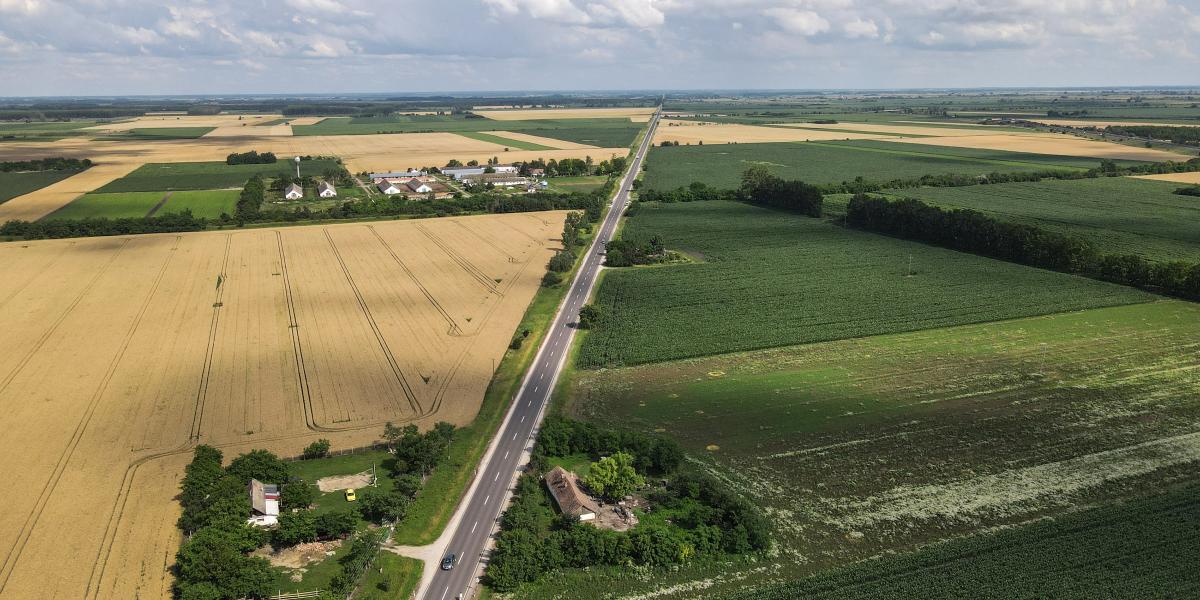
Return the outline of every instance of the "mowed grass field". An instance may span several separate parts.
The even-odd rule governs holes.
[[[631,580],[603,572],[546,580],[541,599],[584,585],[605,587],[605,579],[626,592],[669,598],[711,598],[725,591],[796,580],[881,554],[897,552],[1160,490],[1175,484],[1200,481],[1200,352],[1200,305],[1159,300],[1155,302],[598,371],[575,371],[563,405],[568,414],[594,421],[672,436],[712,474],[724,479],[768,512],[775,526],[776,551],[755,561],[689,566],[670,574]],[[1044,563],[1000,551],[1010,545],[982,542],[962,560],[903,574],[895,583],[897,590],[966,582],[966,574],[994,577],[988,552],[1013,581],[1035,583],[1055,576]],[[1158,536],[1159,529],[1110,529],[1121,524],[1105,518],[1109,532],[1126,531],[1130,552],[1122,555],[1112,543],[1094,548],[1097,560],[1113,566],[1136,560],[1130,580],[1147,587],[1176,570],[1175,563],[1155,564],[1159,546],[1185,550],[1178,535]],[[1082,525],[1024,539],[1019,554],[1077,552],[1054,558],[1074,566],[1084,560],[1071,536],[1086,546],[1090,538]],[[869,597],[888,586],[888,563],[828,580],[847,586],[848,597]],[[1195,517],[1186,517],[1183,537],[1194,538]],[[835,588],[797,586],[838,597]],[[917,556],[889,564],[908,565],[927,559]],[[1073,576],[1044,588],[1060,591]],[[956,552],[939,554],[948,561]]]
[[[36,172],[0,172],[0,204],[14,198],[37,190],[77,174],[80,171],[38,171]]]
[[[215,219],[223,213],[232,215],[239,195],[239,190],[201,190],[197,191],[96,193],[86,194],[44,219],[131,218],[150,216],[151,211],[162,202],[155,215],[162,215],[190,210],[194,216]]]
[[[970,539],[959,540],[907,555],[882,558],[799,582],[721,596],[720,600],[781,600],[797,598],[840,600],[885,598],[906,599],[958,599],[968,589],[974,599],[1012,599],[1046,597],[1067,599],[1193,597],[1200,595],[1200,571],[1194,568],[1195,557],[1200,554],[1200,486],[1187,485],[1156,494]]]
[[[1100,166],[1100,161],[1084,158],[908,144],[870,140],[829,142],[793,142],[754,144],[728,144],[655,147],[647,157],[645,183],[649,189],[670,190],[698,181],[718,187],[728,188],[737,187],[742,172],[753,166],[765,166],[775,175],[788,179],[798,179],[817,184],[836,184],[862,177],[865,181],[879,182],[930,175],[984,175],[995,172],[1027,172],[1054,169],[1084,170]]]
[[[544,145],[522,140],[517,140],[487,133],[479,132],[455,132],[461,135],[473,139],[499,144],[508,147],[524,150],[551,150],[552,148]]]
[[[0,359],[0,471],[20,494],[10,494],[0,514],[0,597],[124,598],[170,596],[170,566],[179,545],[177,492],[182,470],[199,442],[220,447],[228,457],[259,447],[292,457],[317,438],[328,438],[336,449],[361,447],[379,440],[385,421],[428,427],[439,420],[466,426],[475,418],[491,377],[559,245],[565,212],[551,212],[354,224],[40,241],[0,245],[0,322],[4,325],[6,351]],[[72,552],[61,551],[68,536]]]
[[[688,253],[697,263],[606,271],[595,298],[607,313],[604,322],[585,336],[577,362],[586,367],[636,364],[762,348],[881,334],[1148,301],[1152,295],[1128,288],[837,227],[829,222],[730,202],[643,204],[624,226],[628,236],[661,234],[667,248]]]
[[[888,191],[890,196],[916,198],[932,204],[955,208],[968,208],[984,212],[1005,220],[1025,222],[1089,239],[1106,253],[1136,254],[1152,260],[1200,262],[1200,202],[1197,198],[1174,194],[1181,184],[1131,178],[1099,178],[1097,179],[1047,181],[952,188],[923,188]]]
[[[331,117],[313,125],[294,125],[292,129],[295,136],[328,135],[365,135],[385,133],[440,132],[465,133],[496,131],[510,131],[607,148],[629,146],[644,125],[625,118],[592,118],[517,120],[497,120],[482,118],[467,118],[461,115],[403,115],[388,117]]]
[[[228,165],[223,162],[200,162],[154,163],[145,164],[123,177],[110,182],[95,191],[102,193],[150,191],[193,190],[207,190],[229,188],[240,188],[256,173],[270,178],[283,173],[294,173],[295,165],[285,159],[272,164],[254,165]],[[318,175],[329,169],[338,167],[334,160],[312,160],[301,162],[301,174]]]

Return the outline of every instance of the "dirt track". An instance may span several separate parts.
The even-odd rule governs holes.
[[[0,424],[0,468],[15,493],[5,495],[0,512],[0,598],[159,598],[169,596],[168,568],[179,542],[174,525],[179,477],[195,443],[215,444],[229,456],[259,446],[292,456],[318,437],[330,438],[336,449],[363,445],[378,438],[384,420],[430,425],[439,419],[462,425],[473,419],[492,371],[535,290],[562,226],[563,212],[522,214],[358,224],[1,244],[0,320],[5,326],[7,352],[0,354]]]

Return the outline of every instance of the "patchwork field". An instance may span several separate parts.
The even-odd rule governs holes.
[[[625,118],[637,122],[647,122],[656,109],[652,107],[634,107],[632,108],[574,108],[552,109],[510,109],[488,110],[474,110],[476,114],[495,120],[526,120],[549,119],[581,119],[604,118]]]
[[[0,516],[0,593],[2,597],[124,598],[169,597],[168,567],[177,548],[175,495],[182,469],[196,443],[216,444],[229,455],[259,446],[290,456],[320,436],[331,440],[335,449],[359,446],[379,438],[383,421],[468,424],[475,415],[497,358],[502,356],[557,244],[565,213],[527,213],[463,218],[35,242],[1,245],[0,318],[5,325],[6,352],[0,359],[0,427],[0,470],[18,493],[7,495]]]
[[[947,147],[898,144],[890,141],[858,140],[849,142],[781,143],[656,147],[648,155],[645,182],[650,189],[667,190],[689,185],[696,181],[723,188],[733,188],[739,186],[741,173],[750,166],[764,166],[777,176],[819,184],[840,184],[861,176],[867,181],[878,182],[940,174],[983,175],[995,172],[1028,172],[1054,169],[1081,170],[1099,167],[1098,159]]]
[[[194,216],[215,219],[223,213],[233,215],[239,194],[239,190],[200,190],[195,191],[88,193],[44,218],[47,219],[124,218],[135,218],[179,212],[190,210]]]
[[[97,192],[121,192],[222,189],[227,188],[240,188],[256,173],[270,178],[286,172],[294,173],[294,164],[282,160],[272,164],[227,165],[224,161],[200,162],[158,163],[145,164],[120,179],[111,182],[99,188]],[[301,161],[302,174],[319,175],[338,166],[334,160]]]
[[[630,579],[611,572],[576,573],[543,582],[543,599],[582,585],[619,587],[626,597],[708,598],[726,590],[793,580],[862,559],[1106,502],[1156,492],[1179,482],[1197,482],[1200,443],[1200,306],[1186,302],[1161,301],[1005,321],[840,341],[613,370],[578,371],[567,395],[566,412],[594,421],[667,434],[680,441],[701,465],[767,509],[776,525],[777,552],[758,561],[690,566],[666,575]],[[955,570],[984,568],[992,562],[971,560],[930,571],[929,585],[938,585]],[[1129,542],[1150,552],[1178,536]],[[1126,553],[1105,553],[1106,560],[1125,562]],[[1014,582],[1026,579],[1021,570],[1011,569]],[[1062,538],[1037,539],[1038,547]],[[1038,572],[1029,560],[1030,578]]]
[[[383,117],[331,117],[309,126],[296,125],[291,128],[295,136],[307,136],[378,135],[399,133],[424,134],[450,132],[493,132],[499,130],[525,133],[551,139],[602,147],[628,147],[644,126],[627,119],[598,117],[525,120],[498,120],[460,115],[396,115]],[[555,147],[552,141],[543,145]]]
[[[667,119],[663,121],[655,133],[655,144],[665,141],[679,142],[685,145],[878,139],[889,139],[898,142],[954,147],[1105,159],[1161,162],[1170,160],[1185,161],[1192,157],[1188,155],[1086,139],[1068,135],[1015,130],[992,131],[981,128],[956,128],[941,124],[920,125],[891,123],[840,123],[826,125],[810,123],[778,123],[771,126]]]
[[[0,172],[0,204],[19,196],[32,192],[77,174],[79,171],[69,171],[59,170],[57,171],[18,172]]]
[[[643,204],[625,225],[625,236],[661,235],[666,248],[683,252],[699,261],[691,264],[607,271],[595,299],[607,312],[602,324],[589,332],[578,353],[578,364],[585,367],[640,364],[680,358],[914,330],[1148,301],[1151,295],[1128,288],[842,228],[825,221],[731,202],[699,202],[678,204]]]
[[[336,156],[342,158],[350,172],[396,170],[444,165],[451,159],[482,162],[502,157],[505,162],[590,157],[597,161],[628,154],[626,137],[631,141],[641,126],[627,122],[625,126],[633,129],[619,131],[596,127],[562,131],[585,140],[620,143],[616,146],[580,149],[504,151],[504,145],[445,132],[361,136],[357,135],[311,136],[203,137],[185,140],[120,140],[94,141],[82,138],[67,138],[52,142],[17,141],[0,144],[0,160],[25,160],[59,156],[91,159],[97,164],[86,172],[0,204],[0,223],[15,219],[35,221],[57,210],[83,194],[97,190],[146,164],[223,161],[229,153],[249,150],[270,151],[280,156]],[[140,190],[106,188],[102,191],[158,191],[164,189]]]
[[[1197,198],[1174,194],[1178,184],[1129,178],[1101,178],[1066,181],[1060,180],[951,188],[923,188],[889,191],[894,197],[911,197],[942,206],[968,208],[995,215],[1003,219],[1032,223],[1044,228],[1085,237],[1108,253],[1137,254],[1150,260],[1200,262],[1200,203]]]

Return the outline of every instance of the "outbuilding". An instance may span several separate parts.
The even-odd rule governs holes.
[[[382,181],[376,185],[380,192],[386,195],[394,195],[402,193],[401,188],[397,184],[386,181]]]
[[[337,191],[333,185],[326,181],[322,181],[318,186],[318,195],[322,198],[333,198],[338,196]]]
[[[280,503],[280,487],[276,484],[265,484],[255,479],[251,479],[248,488],[251,503],[252,513],[247,522],[251,525],[258,526],[272,526],[278,523]]]
[[[284,197],[288,200],[298,200],[302,198],[304,194],[303,189],[299,184],[291,183],[285,190]]]

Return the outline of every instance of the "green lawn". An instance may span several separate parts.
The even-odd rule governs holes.
[[[950,188],[924,188],[891,191],[892,196],[917,198],[929,203],[949,207],[971,208],[1008,220],[1025,222],[1090,239],[1106,253],[1137,254],[1152,260],[1181,260],[1200,263],[1200,199],[1173,194],[1182,184],[1129,178],[1101,178],[1069,181],[1048,180],[1037,182]]]
[[[607,176],[580,176],[578,177],[556,177],[547,179],[552,190],[587,192],[597,189],[603,186],[607,180]]]
[[[1200,356],[1193,350],[1200,335],[1200,304],[1176,301],[1156,302],[708,357],[612,370],[575,370],[563,403],[568,416],[636,430],[663,432],[679,441],[693,459],[767,511],[775,525],[776,551],[754,562],[691,566],[638,583],[598,571],[550,582],[534,598],[551,598],[577,586],[619,586],[630,594],[675,587],[664,598],[718,597],[717,592],[798,579],[870,558],[1143,494],[1182,481],[1200,481],[1194,460],[1200,404]],[[935,567],[930,585],[950,573]],[[1146,540],[1159,539],[1159,532],[1147,530]],[[1031,576],[1045,576],[1031,561]],[[704,580],[713,587],[693,587]]]
[[[373,567],[366,572],[355,598],[359,600],[382,600],[407,599],[416,589],[422,573],[422,562],[414,559],[399,556],[385,550],[380,552]]]
[[[516,140],[492,134],[480,132],[455,132],[459,135],[481,141],[489,142],[521,150],[551,150],[551,147],[526,141]]]
[[[393,485],[390,468],[394,458],[384,450],[377,450],[327,458],[296,461],[289,464],[292,477],[303,481],[315,488],[318,479],[329,476],[342,475],[351,475],[371,470],[374,464],[379,487],[390,490]],[[318,489],[317,497],[312,510],[317,514],[357,507],[355,503],[346,501],[343,489],[322,494]],[[365,523],[360,518],[360,526]]]
[[[132,218],[143,217],[165,197],[166,192],[128,192],[124,193],[90,193],[84,195],[43,218],[50,220],[97,218]]]
[[[223,162],[150,163],[140,167],[128,175],[107,184],[96,191],[104,192],[195,190],[208,190],[228,188],[241,188],[251,176],[257,173],[269,178],[285,173],[295,173],[295,164],[282,160],[272,164],[254,165],[228,165]],[[336,162],[331,160],[313,160],[301,162],[301,174],[319,175],[328,169],[337,168]]]
[[[345,552],[345,545],[335,549],[333,555],[327,557],[321,561],[309,564],[299,581],[293,581],[291,571],[280,568],[274,568],[273,572],[277,575],[273,587],[272,593],[305,592],[315,590],[328,590],[331,580],[342,571],[341,566],[338,560]]]
[[[80,171],[37,171],[35,172],[0,172],[0,204],[14,198],[37,190],[77,174]]]
[[[877,182],[941,174],[984,175],[995,172],[1026,172],[1053,169],[1082,170],[1099,166],[1100,161],[1084,158],[931,146],[871,140],[845,142],[812,142],[655,147],[647,157],[645,181],[649,189],[669,190],[698,181],[724,188],[736,187],[743,171],[752,166],[764,166],[777,176],[820,184],[835,184],[853,180],[858,177]]]
[[[698,261],[676,266],[608,270],[597,290],[597,301],[607,313],[601,325],[588,333],[579,354],[580,366],[628,365],[754,349],[915,330],[1146,301],[1154,296],[1128,288],[838,227],[829,222],[730,202],[645,205],[625,223],[627,234],[663,236],[666,248],[686,253]]]
[[[158,211],[159,215],[190,210],[194,216],[212,219],[216,219],[223,213],[233,215],[240,192],[236,190],[202,190],[198,191],[178,191],[172,192],[169,199]]]

